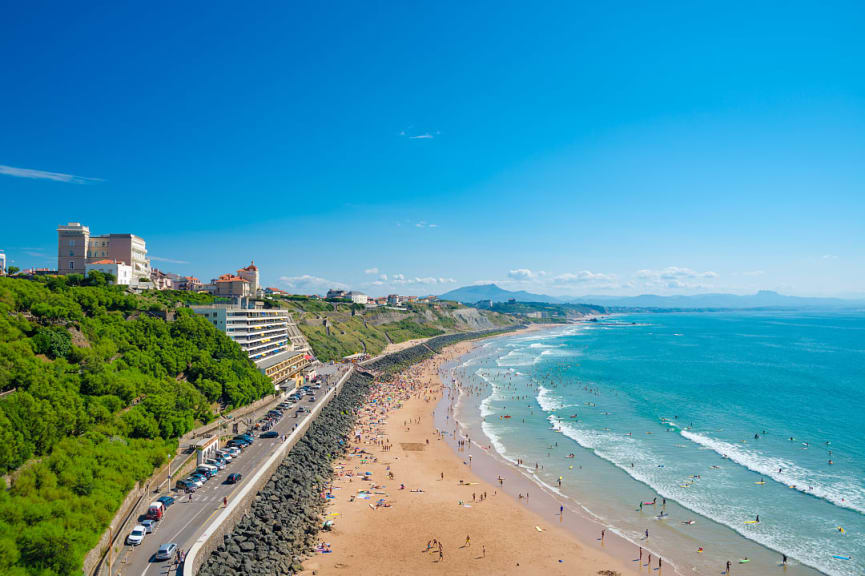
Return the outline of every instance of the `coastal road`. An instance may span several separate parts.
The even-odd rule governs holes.
[[[157,522],[153,533],[146,536],[142,544],[133,547],[125,544],[113,562],[111,575],[127,576],[164,575],[175,573],[176,568],[172,561],[155,561],[154,556],[161,544],[175,542],[181,550],[186,551],[195,541],[214,515],[223,507],[223,498],[230,499],[254,473],[258,466],[266,460],[281,443],[281,438],[265,439],[258,438],[256,433],[256,440],[213,478],[208,481],[190,497],[181,491],[174,490],[170,493],[153,494],[150,501],[156,500],[160,495],[171,495],[177,501],[168,508],[162,520]],[[337,383],[343,372],[338,365],[322,365],[316,369],[323,379],[321,390],[315,391],[316,402],[312,403],[305,397],[285,414],[274,428],[280,435],[288,435],[296,424],[303,422],[309,416],[309,412],[295,418],[296,407],[303,406],[311,410],[323,401],[324,393]],[[226,484],[225,480],[230,473],[240,473],[244,476],[239,484]],[[135,522],[130,522],[126,532],[130,532]],[[183,479],[187,474],[175,479]]]

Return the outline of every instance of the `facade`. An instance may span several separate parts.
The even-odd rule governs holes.
[[[387,305],[392,306],[399,306],[400,304],[400,299],[399,295],[395,294],[391,294],[387,296]]]
[[[130,285],[132,278],[132,267],[121,262],[109,259],[105,259],[87,263],[84,272],[88,273],[92,270],[97,270],[104,273],[113,275],[115,279],[115,283],[119,285]]]
[[[259,271],[253,260],[250,265],[237,271],[237,276],[245,280],[249,283],[249,293],[254,296],[258,295],[260,288],[260,282]]]
[[[176,289],[181,290],[194,291],[198,291],[203,289],[203,285],[201,281],[196,277],[190,276],[183,276],[175,281],[175,285]]]
[[[4,252],[0,251],[0,275],[6,275],[7,266],[6,263],[6,256]]]
[[[345,298],[347,294],[345,290],[337,289],[329,289],[325,298],[330,299],[340,299]]]
[[[58,237],[58,273],[62,275],[73,274],[85,274],[85,267],[88,256],[88,245],[90,234],[89,228],[77,222],[71,222],[66,225],[57,227]]]
[[[213,458],[216,452],[219,448],[219,436],[212,436],[214,437],[209,437],[199,440],[195,443],[196,457],[196,465],[199,466],[204,463],[209,459]]]
[[[359,292],[352,291],[347,294],[346,293],[346,297],[350,299],[352,303],[358,304],[365,305],[367,304],[369,299],[367,295]]]
[[[175,274],[165,273],[154,267],[151,271],[150,279],[155,289],[160,290],[167,290],[174,289],[175,285],[175,278],[180,278]]]
[[[300,374],[309,364],[310,356],[302,351],[290,350],[275,355],[256,363],[260,371],[270,378],[274,385],[278,385]]]
[[[249,307],[242,298],[239,304],[225,305],[191,306],[194,312],[204,317],[218,329],[234,340],[256,365],[260,371],[269,377],[276,385],[298,375],[309,363],[310,357],[306,346],[298,347],[294,336],[299,333],[287,310],[279,309],[265,309],[260,305]]]
[[[250,285],[249,281],[243,278],[229,274],[225,274],[213,281],[214,294],[218,296],[231,297],[237,297],[244,298],[250,296]]]
[[[72,222],[58,228],[58,274],[86,273],[86,264],[104,260],[109,260],[129,265],[133,271],[130,285],[149,284],[151,280],[150,262],[147,256],[146,243],[143,239],[132,234],[111,234],[91,237],[89,227],[76,222]]]

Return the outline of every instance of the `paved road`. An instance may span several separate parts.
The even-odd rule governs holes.
[[[161,544],[175,542],[181,550],[187,550],[193,544],[210,520],[223,505],[223,498],[231,499],[234,493],[239,490],[252,475],[259,464],[263,462],[281,442],[281,438],[267,439],[256,438],[255,442],[248,447],[223,470],[197,490],[191,497],[175,490],[171,494],[178,501],[169,507],[164,518],[160,521],[152,534],[148,534],[139,546],[124,545],[114,562],[112,570],[114,575],[130,576],[161,575],[174,575],[176,568],[171,561],[155,561],[153,557]],[[303,406],[311,409],[321,403],[325,392],[337,382],[342,373],[337,365],[323,365],[316,371],[325,378],[322,389],[316,392],[316,403],[308,402],[308,397],[304,397],[297,405],[288,411],[274,428],[280,435],[290,433],[295,425],[303,421],[309,414],[295,417],[296,406]],[[238,484],[225,484],[225,480],[230,473],[241,473],[244,479]],[[135,523],[130,523],[126,531],[130,531]],[[156,500],[160,494],[154,494],[151,500]]]

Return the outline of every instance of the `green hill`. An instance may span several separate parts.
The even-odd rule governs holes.
[[[239,347],[209,324],[186,309],[177,309],[174,322],[161,318],[185,298],[207,303],[209,296],[166,292],[135,296],[118,287],[105,285],[105,277],[96,272],[86,279],[81,276],[52,277],[35,280],[0,278],[0,465],[10,489],[0,491],[0,574],[23,575],[80,574],[83,557],[93,547],[135,482],[148,477],[177,447],[177,437],[212,418],[214,405],[240,406],[274,391],[271,382],[258,372]]]
[[[453,332],[466,332],[511,326],[517,323],[515,319],[499,313],[468,308],[454,302],[442,302],[431,304],[407,304],[404,311],[388,307],[369,308],[344,302],[332,302],[313,299],[301,296],[275,298],[272,304],[290,309],[299,328],[310,344],[317,358],[323,361],[337,360],[354,353],[364,352],[374,355],[379,353],[390,343],[398,343],[414,339],[430,337]]]

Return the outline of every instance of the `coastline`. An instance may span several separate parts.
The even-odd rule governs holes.
[[[335,481],[325,496],[331,504],[325,518],[333,521],[332,531],[319,534],[320,542],[329,544],[304,563],[305,573],[400,574],[464,573],[597,574],[635,574],[633,555],[609,530],[603,542],[594,527],[573,531],[571,524],[585,523],[568,509],[560,517],[557,504],[550,504],[535,484],[474,445],[467,442],[461,452],[448,428],[454,425],[447,412],[451,397],[451,388],[440,381],[440,366],[468,353],[479,344],[479,340],[452,345],[437,355],[405,370],[394,382],[379,384],[380,390],[361,411],[349,456],[335,461]],[[427,554],[427,543],[434,539],[444,544],[440,561],[437,547]],[[519,490],[532,494],[528,500],[514,496]],[[520,334],[547,328],[535,324]],[[495,480],[499,472],[506,480],[499,486]]]

